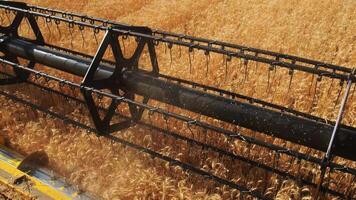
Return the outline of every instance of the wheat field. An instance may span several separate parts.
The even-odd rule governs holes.
[[[121,22],[218,40],[305,57],[333,64],[349,67],[356,67],[356,0],[289,0],[245,0],[241,1],[225,0],[182,0],[178,1],[146,0],[99,1],[95,0],[60,1],[48,0],[28,0],[32,4],[74,12]],[[43,149],[49,155],[51,168],[84,190],[107,199],[246,199],[239,192],[202,179],[137,151],[122,146],[107,139],[66,124],[61,120],[50,118],[44,114],[10,101],[0,96],[0,130],[11,147],[25,154]],[[292,89],[286,94],[286,87],[288,80],[286,71],[277,71],[271,80],[271,89],[266,91],[268,66],[259,66],[258,70],[248,70],[248,80],[238,59],[230,61],[227,73],[221,56],[212,54],[207,67],[204,53],[195,52],[191,74],[188,69],[189,63],[187,51],[173,47],[170,53],[163,44],[156,48],[162,73],[198,82],[283,105],[330,120],[335,120],[339,106],[333,106],[338,94],[338,83],[330,86],[330,80],[323,79],[314,92],[310,92],[311,76],[301,73],[296,73]],[[309,187],[254,170],[246,175],[246,167],[238,163],[231,163],[213,154],[200,155],[200,151],[193,152],[185,146],[175,144],[173,139],[165,138],[141,126],[137,125],[114,134],[115,135],[185,161],[204,160],[197,164],[217,175],[225,177],[261,188],[266,188],[266,193],[274,194],[276,199],[313,199],[313,192]],[[37,102],[48,108],[57,109],[85,123],[89,123],[86,107],[62,103],[64,99],[51,95],[38,98],[42,93],[28,86],[18,88],[14,86],[6,86],[6,89]],[[55,27],[51,27],[51,31],[44,29],[46,41],[93,54],[98,46],[92,36],[85,36],[84,42],[79,31],[75,30],[73,36],[64,27],[59,35]],[[257,148],[250,151],[246,144],[236,142],[231,144],[222,137],[210,134],[207,139],[217,146],[225,147],[238,154],[250,153],[250,158],[263,157],[261,162],[268,163],[273,157],[266,151]],[[318,157],[324,156],[320,152],[247,130],[242,129],[246,135],[251,135],[260,139]],[[355,95],[349,101],[343,123],[356,127],[356,106]],[[168,110],[203,119],[215,125],[231,128],[231,126],[163,104],[161,107]],[[335,174],[336,183],[330,187],[346,188],[350,185],[354,191],[356,187],[351,176],[342,177]],[[178,122],[169,121],[170,128],[190,137],[202,139],[202,132],[195,135],[188,132],[186,127]],[[304,164],[301,172],[310,173],[317,181],[320,171],[314,165]],[[151,118],[145,113],[143,119],[162,127],[166,126],[163,118],[157,116]],[[281,158],[280,163],[282,170],[291,167],[290,172],[297,173],[297,167],[289,165],[287,158]],[[337,162],[356,168],[356,163],[336,157]],[[80,79],[57,71],[49,72],[76,81]],[[316,95],[318,100],[315,106],[311,104]],[[90,35],[89,31],[85,30],[83,35]],[[322,196],[326,199],[333,199],[328,196]],[[128,54],[131,49],[128,42]],[[208,66],[210,73],[205,73]],[[158,101],[151,104],[159,105]],[[175,150],[182,147],[179,152]]]

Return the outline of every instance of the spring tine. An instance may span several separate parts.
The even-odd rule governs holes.
[[[97,46],[99,45],[97,36],[95,35],[97,35],[99,31],[96,31],[100,29],[94,29],[93,32],[93,36],[96,42]]]
[[[278,151],[275,151],[274,157],[273,160],[273,168],[277,168],[275,167],[278,166],[279,159],[280,155]]]
[[[44,22],[46,26],[49,33],[49,38],[53,37],[52,36],[52,34],[50,28],[48,24],[51,23],[51,19],[49,18],[43,18],[44,20]],[[47,21],[48,20],[50,21]]]
[[[226,67],[225,68],[225,77],[224,81],[226,82],[226,77],[227,73],[226,66],[226,61],[225,54],[223,54],[222,57],[222,66]]]
[[[166,132],[169,132],[169,126],[168,121],[169,119],[167,115],[165,114],[163,114],[163,118],[165,122],[165,126]],[[162,135],[164,136],[163,139],[163,143],[167,144],[165,143],[167,143],[167,139],[166,134]]]
[[[193,48],[189,47],[188,51],[189,63],[189,71],[191,75],[192,73],[192,62],[191,53],[194,51]]]
[[[294,70],[289,70],[290,79],[289,82],[287,94],[289,94],[289,92],[291,88],[293,78],[294,74]]]
[[[309,87],[308,95],[312,94],[311,93],[311,89],[313,85],[314,81],[314,74],[312,74],[311,82],[309,83],[311,83]]]
[[[241,78],[238,83],[242,88],[244,86],[242,85],[244,82],[244,77],[246,76],[241,77]],[[242,63],[243,63],[242,59],[239,59],[239,61],[240,69],[239,67],[240,72],[242,71],[240,70],[244,68],[242,68]],[[240,77],[241,76],[237,77],[240,78]],[[241,74],[243,73],[239,73]]]
[[[168,46],[170,53],[169,51],[170,55],[170,67],[172,67],[173,60],[172,51],[173,44],[171,43],[169,43]]]
[[[168,115],[164,114],[163,113],[163,118],[165,122],[167,132],[169,130],[168,123],[168,118],[169,120]]]
[[[239,59],[240,71],[243,67],[243,58],[241,58]]]
[[[271,87],[275,86],[274,87],[275,89],[273,93],[272,92],[272,96],[271,103],[272,103],[274,102],[275,92],[278,88],[280,84],[280,81],[278,81],[278,84],[274,84],[276,83],[277,69],[278,68],[274,68],[273,73],[272,82]]]
[[[206,57],[206,76],[208,76],[209,67],[210,55],[209,51],[205,51],[205,53],[204,53]]]
[[[85,26],[79,25],[78,27],[80,31],[82,40],[82,48],[84,48],[85,40],[84,33],[83,35],[84,27]]]
[[[331,79],[331,81],[328,91],[328,95],[330,95],[331,89],[333,87],[334,83],[334,79]]]
[[[80,30],[82,41],[82,48],[84,48],[85,40],[83,33],[83,32],[84,31]]]
[[[71,38],[71,48],[73,48],[73,36],[72,29],[71,31],[69,27],[69,30]]]
[[[331,79],[331,82],[329,87],[328,90],[327,94],[330,95],[331,90],[333,86],[334,80],[335,79]]]
[[[244,60],[243,64],[244,62],[244,78],[243,82],[246,82],[244,81],[248,80],[248,60],[246,59],[242,59]]]
[[[71,47],[73,50],[73,34],[71,28],[72,30],[72,26],[69,22],[68,25],[68,30],[70,34],[71,38]]]
[[[60,39],[62,35],[61,36],[61,31],[59,27],[60,21],[59,20],[55,20],[56,28],[59,34]]]
[[[222,57],[222,66],[226,65],[225,64],[226,58],[225,59],[225,54],[223,54]]]
[[[181,46],[179,44],[178,48],[179,50],[179,54],[178,58],[181,58],[181,53],[182,55],[181,50]]]
[[[228,73],[228,61],[229,63],[232,59],[233,58],[229,55],[226,59],[225,64],[225,83],[227,81]]]
[[[342,89],[343,89],[344,81],[340,80],[339,87],[339,91],[336,99],[334,105],[334,110],[336,107],[338,102],[341,95]]]
[[[315,84],[313,97],[312,99],[311,106],[309,110],[309,114],[310,113],[312,112],[314,107],[315,107],[316,104],[317,106],[317,101],[318,101],[317,97],[317,93],[318,85],[320,84],[318,84],[322,79],[322,75],[321,77],[320,74],[316,80]]]
[[[164,43],[164,52],[166,55],[167,51],[167,43]]]
[[[272,64],[271,64],[268,70],[268,74],[267,87],[267,91],[266,89],[267,93],[268,93],[270,89],[270,80],[271,76],[270,78],[271,74],[270,75],[271,71],[273,71],[275,68],[276,67]]]
[[[251,158],[251,145],[252,147],[251,143],[249,143],[245,146],[247,146],[247,150],[248,154],[247,152],[247,158]]]
[[[190,133],[192,137],[192,139],[195,139],[195,135],[191,128],[191,125],[193,125],[197,122],[194,120],[192,121],[187,122],[187,127],[190,132]]]
[[[194,61],[195,57],[195,51],[192,51],[192,58]]]
[[[277,83],[278,81],[277,87],[280,87],[282,82],[282,78],[279,78],[277,77]],[[277,76],[277,72],[277,68],[276,70],[276,72],[275,76]]]
[[[267,84],[267,90],[266,88],[267,94],[269,92],[270,78],[270,70],[271,72],[270,68],[268,71]]]
[[[207,145],[207,138],[208,130],[207,129],[203,129],[204,144],[205,142]],[[203,150],[205,150],[205,148],[203,145],[202,148],[203,154],[202,152],[202,157],[203,159],[201,160],[206,161],[207,157],[207,153],[203,151]]]
[[[312,99],[309,110],[309,113],[312,113],[313,111],[313,110],[315,103],[317,90],[318,84],[318,82],[316,82],[314,88],[313,98]]]
[[[277,69],[274,63],[271,65],[275,66],[273,68],[273,72],[272,85],[272,87],[275,82],[276,75],[277,73]]]
[[[101,139],[102,138],[98,135],[97,134],[97,138],[99,142],[101,147],[103,146]]]

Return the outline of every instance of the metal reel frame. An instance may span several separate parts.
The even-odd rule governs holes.
[[[44,44],[44,38],[41,32],[36,20],[34,16],[30,15],[26,15],[21,12],[17,12],[13,20],[10,25],[5,27],[0,24],[0,33],[3,34],[0,38],[0,47],[1,43],[5,42],[8,37],[15,37],[19,38],[19,28],[22,21],[27,19],[30,27],[35,35],[35,39],[33,40],[26,38],[28,40],[34,43],[39,44]],[[15,77],[12,78],[0,79],[0,85],[7,85],[12,84],[21,83],[27,80],[30,74],[20,69],[14,69]],[[26,3],[18,2],[9,2],[3,1],[5,2],[0,2],[1,5],[14,6],[23,9],[30,10]],[[19,64],[18,58],[16,56],[3,52],[5,56],[0,56],[2,58],[18,64]],[[28,62],[27,67],[33,69],[36,64],[33,60]]]
[[[126,121],[111,125],[110,123],[117,107],[121,103],[116,100],[112,100],[107,112],[103,118],[101,118],[98,109],[98,107],[95,103],[91,90],[87,90],[88,87],[98,89],[109,89],[112,94],[119,95],[120,88],[124,93],[123,97],[133,100],[135,99],[135,94],[131,92],[122,89],[120,81],[120,77],[122,76],[122,70],[125,68],[134,71],[140,70],[138,65],[144,49],[147,44],[150,57],[152,68],[151,74],[157,77],[159,74],[159,69],[153,41],[145,38],[137,38],[138,44],[133,54],[130,58],[125,58],[120,44],[118,40],[120,36],[124,36],[126,35],[115,31],[116,28],[128,31],[137,31],[146,34],[152,34],[152,30],[146,27],[132,26],[114,26],[108,28],[104,37],[82,81],[82,89],[81,91],[83,95],[95,126],[100,133],[109,133],[130,127],[132,123],[141,119],[144,109],[130,104],[128,104],[131,117],[131,120]],[[111,47],[115,61],[115,68],[113,73],[110,77],[103,79],[96,79],[95,74],[99,67],[105,53],[109,46]],[[141,102],[147,105],[149,99],[146,95]]]

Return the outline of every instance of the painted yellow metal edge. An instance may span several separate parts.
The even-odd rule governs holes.
[[[0,176],[0,183],[4,184],[5,185],[10,188],[16,192],[20,195],[25,197],[29,199],[32,199],[31,195],[29,193],[22,190],[17,187],[14,187],[13,184],[12,184],[6,179]]]
[[[38,179],[28,175],[25,173],[19,170],[15,167],[8,163],[1,160],[0,161],[0,169],[4,170],[7,173],[14,177],[18,177],[25,176],[34,184],[32,187],[49,197],[55,199],[66,200],[70,200],[73,198],[71,198],[57,190],[43,183],[39,180]]]
[[[17,158],[13,159],[9,159],[5,157],[1,154],[0,155],[0,160],[6,160],[7,162],[15,167],[18,167],[20,164],[22,160],[21,160]],[[9,149],[5,147],[0,145],[0,149],[3,149],[7,151],[11,151]]]

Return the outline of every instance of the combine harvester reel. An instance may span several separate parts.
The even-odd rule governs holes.
[[[274,199],[277,191],[268,191],[268,178],[273,174],[284,180],[292,180],[303,186],[311,188],[314,196],[328,195],[348,199],[356,199],[355,184],[356,169],[352,167],[356,157],[356,128],[341,123],[347,105],[353,97],[356,79],[355,70],[347,68],[289,55],[194,37],[141,27],[127,25],[83,15],[18,3],[1,1],[0,6],[1,12],[15,17],[8,17],[8,26],[0,25],[0,50],[3,55],[0,60],[5,69],[13,68],[13,74],[3,69],[2,74],[8,77],[0,81],[5,89],[0,91],[1,95],[77,126],[93,131],[102,136],[165,161],[182,169],[238,190],[242,199],[250,197],[261,199]],[[189,54],[189,71],[193,70],[191,53],[202,51],[207,58],[206,72],[209,72],[210,54],[223,55],[225,65],[235,59],[239,60],[244,70],[244,82],[248,79],[248,63],[256,63],[256,70],[268,66],[268,91],[270,87],[270,73],[274,73],[278,70],[287,70],[290,79],[288,89],[292,84],[294,73],[303,73],[313,77],[310,85],[315,85],[315,93],[321,79],[327,79],[332,86],[334,81],[340,81],[340,90],[337,97],[336,103],[340,102],[337,119],[332,121],[301,111],[249,96],[161,73],[158,61],[161,55],[157,49],[161,44],[170,49],[170,57],[172,61],[172,47],[176,45],[180,49],[186,49]],[[163,154],[154,149],[145,147],[115,136],[111,134],[137,124],[148,127],[189,147],[193,146],[202,152],[214,152],[232,162],[244,163],[247,167],[246,175],[252,170],[261,170],[266,172],[265,186],[260,188],[252,181],[235,181],[242,177],[222,177],[193,162],[186,162]],[[26,100],[5,90],[11,84],[23,84],[37,87],[81,105],[85,104],[89,111],[94,127],[85,124]],[[62,47],[47,41],[47,35],[63,34],[62,25],[66,26],[72,38],[82,38],[85,47],[85,35],[90,29],[96,41],[103,34],[95,54],[79,52],[69,47]],[[148,123],[153,115],[162,116],[163,121],[173,120],[181,126],[186,126],[192,137],[182,134]],[[258,149],[270,152],[270,159],[234,152],[230,147],[236,140],[247,147],[248,151]],[[268,140],[246,134],[244,130],[283,140],[285,144],[292,144],[308,147],[310,153],[304,153],[287,145],[278,145]],[[193,131],[200,129],[199,134],[222,136],[227,139],[226,145],[215,145],[214,141],[208,141],[194,136]],[[309,171],[303,175],[287,170],[293,165],[298,165],[299,171],[307,162],[319,171],[316,175]],[[351,181],[347,188],[340,188],[331,184],[334,173]],[[20,24],[25,21],[35,36],[31,39],[19,35]],[[136,44],[131,49],[133,53],[129,58],[125,57],[125,51],[129,48],[123,43],[129,38],[134,39]],[[161,102],[191,115],[172,112],[157,106]],[[55,69],[75,78],[69,80],[50,74]],[[139,64],[144,54],[149,56],[149,70]],[[106,50],[111,50],[114,60],[110,60],[105,57]],[[290,165],[286,167],[278,166],[281,158]],[[117,123],[114,118],[119,116],[126,119]],[[28,61],[27,65],[22,65],[19,59]],[[311,155],[310,151],[325,152]],[[69,39],[59,36],[61,42]],[[98,104],[99,99],[105,99],[104,103]],[[71,90],[83,95],[66,92]],[[75,35],[79,31],[82,37]],[[143,117],[147,113],[149,120]],[[61,87],[52,87],[48,85],[55,85]],[[343,92],[344,81],[346,86]],[[6,20],[4,16],[2,23]]]

